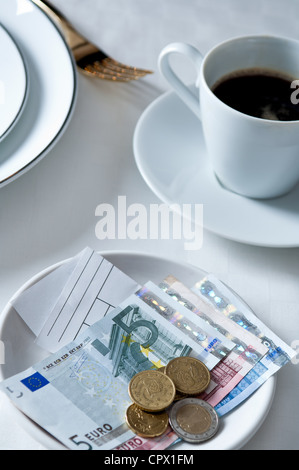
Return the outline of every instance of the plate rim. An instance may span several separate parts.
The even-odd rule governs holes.
[[[158,110],[162,102],[172,98],[179,99],[173,90],[169,90],[162,93],[156,98],[144,109],[136,123],[133,135],[133,152],[135,161],[138,171],[149,188],[161,201],[172,207],[174,211],[182,215],[182,214],[177,207],[177,201],[171,198],[161,190],[155,181],[147,174],[146,167],[146,162],[144,156],[142,156],[139,148],[140,144],[140,133],[144,128],[144,123],[156,107]],[[299,248],[299,241],[289,241],[283,242],[276,241],[270,242],[264,239],[260,240],[257,239],[253,240],[249,237],[236,236],[227,233],[223,234],[221,228],[217,229],[208,224],[207,226],[203,220],[203,228],[209,232],[222,238],[231,241],[256,247],[273,248]],[[235,193],[229,192],[231,196],[241,199],[251,200]],[[194,88],[194,85],[189,85],[190,88]],[[260,201],[258,200],[252,199],[252,201]]]
[[[18,43],[8,29],[0,21],[0,27],[7,35],[10,39],[14,45],[21,59],[23,65],[25,77],[25,84],[23,96],[22,101],[14,118],[7,127],[5,131],[0,135],[0,142],[12,131],[15,125],[18,121],[24,109],[28,98],[29,92],[29,79],[28,66],[26,61],[24,55],[21,50]]]
[[[66,129],[69,123],[74,111],[78,93],[78,77],[75,60],[73,55],[62,32],[54,21],[36,4],[32,0],[28,0],[33,9],[43,14],[49,22],[49,23],[53,25],[58,35],[68,54],[72,70],[73,84],[72,97],[66,114],[64,118],[63,123],[51,141],[46,144],[40,152],[18,170],[7,176],[3,177],[0,181],[0,189],[24,174],[43,158],[56,144]],[[1,24],[6,28],[5,24],[3,23],[3,19],[1,19]],[[26,63],[26,59],[24,56],[25,61]]]
[[[40,444],[51,450],[59,450],[66,449],[56,438],[33,422],[25,415],[8,399],[7,402],[15,416],[21,420],[20,424],[24,430]],[[266,419],[270,410],[276,393],[277,375],[273,375],[261,387],[266,387],[269,396],[269,400],[264,407],[262,418],[259,419],[258,423],[251,426],[249,431],[245,440],[240,435],[239,440],[236,439],[235,445],[225,449],[230,450],[237,450],[243,447],[256,433]],[[23,284],[12,296],[0,314],[0,340],[1,340],[4,328],[12,306],[11,301],[21,294],[24,290],[55,269],[73,258],[67,258],[50,265],[34,275]],[[162,261],[173,263],[184,268],[205,272],[204,270],[188,262],[180,261],[174,261],[168,257],[155,255],[131,250],[108,250],[106,251],[97,251],[104,257],[119,257],[123,256],[128,257],[140,257],[160,262]],[[3,373],[2,366],[0,363],[0,381],[5,380]],[[184,450],[182,442],[179,446],[175,446],[175,450]],[[8,398],[4,395],[5,399]]]

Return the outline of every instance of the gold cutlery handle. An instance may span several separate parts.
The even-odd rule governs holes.
[[[150,71],[126,65],[117,61],[109,56],[97,46],[93,44],[80,34],[74,28],[62,14],[46,0],[30,0],[37,6],[55,23],[62,33],[73,55],[79,69],[91,76],[95,76],[101,79],[120,82],[127,82],[132,80],[136,80],[152,72]]]
[[[64,17],[57,9],[44,0],[32,0],[33,4],[34,3],[50,17],[62,30],[65,36],[67,42],[70,48],[73,49],[85,43],[86,43],[86,39],[77,32]]]

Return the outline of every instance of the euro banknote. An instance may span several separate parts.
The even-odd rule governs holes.
[[[231,339],[235,347],[220,363],[215,366],[211,372],[211,382],[208,388],[200,397],[215,407],[230,392],[236,387],[247,374],[261,359],[264,355],[268,353],[268,348],[264,345],[260,339],[245,330],[231,320],[215,310],[210,304],[188,288],[180,281],[173,276],[169,275],[159,286],[164,292],[178,303],[184,306],[217,331],[221,332],[224,336]]]
[[[271,377],[287,364],[296,356],[296,352],[280,338],[257,317],[247,305],[223,283],[213,275],[211,274],[202,279],[191,289],[202,298],[210,303],[213,308],[258,338],[268,348],[268,352],[243,379],[216,407],[218,414],[221,416],[225,415],[239,405],[253,393]]]
[[[135,294],[141,299],[161,316],[166,319],[177,332],[188,338],[188,343],[194,351],[193,354],[200,360],[211,370],[225,358],[231,352],[235,345],[232,341],[203,320],[198,316],[194,315],[184,306],[174,301],[171,297],[166,295],[160,288],[150,281]]]
[[[128,299],[78,336],[76,340],[71,342],[39,363],[1,383],[0,389],[6,393],[21,411],[59,440],[68,448],[76,450],[107,450],[133,445],[139,449],[165,449],[178,439],[170,428],[163,437],[151,440],[139,439],[136,446],[136,437],[125,422],[125,412],[131,401],[128,394],[128,384],[132,377],[139,371],[159,368],[173,358],[190,354],[189,338],[135,295],[131,295]]]

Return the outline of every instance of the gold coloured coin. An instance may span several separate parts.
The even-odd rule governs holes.
[[[136,404],[133,404],[128,407],[126,414],[126,420],[129,427],[134,433],[142,437],[149,438],[157,437],[162,435],[166,430],[168,426],[169,422],[168,414],[165,412],[156,413],[152,413],[146,412],[140,409]]]
[[[152,412],[159,412],[165,409],[173,402],[176,391],[173,381],[166,375],[156,370],[148,370],[137,373],[130,381],[128,391],[133,402],[140,408],[145,411]]]
[[[210,382],[210,373],[207,367],[200,361],[198,359],[186,356],[188,357],[179,357],[171,360],[167,365],[165,370],[165,374],[172,379],[178,392],[189,395],[197,395],[204,391],[208,386]]]
[[[177,401],[187,397],[189,395],[181,393],[177,390],[176,391],[176,395],[175,393],[174,401]],[[167,367],[163,366],[156,370],[159,372],[164,373],[166,368]]]

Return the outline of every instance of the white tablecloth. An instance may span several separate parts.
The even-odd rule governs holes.
[[[244,298],[266,324],[287,342],[294,345],[299,336],[298,282],[299,276],[299,248],[285,249],[262,248],[234,242],[204,231],[203,246],[198,252],[184,251],[183,240],[98,240],[95,233],[96,222],[95,209],[101,203],[110,203],[116,207],[118,195],[126,195],[128,204],[135,202],[148,206],[159,202],[142,179],[135,164],[132,146],[132,136],[139,117],[148,104],[166,90],[168,86],[157,70],[157,57],[163,46],[172,41],[191,42],[204,53],[217,43],[232,36],[258,33],[270,33],[299,38],[299,5],[297,0],[187,0],[66,0],[53,0],[53,4],[60,8],[80,31],[117,59],[126,63],[155,70],[154,74],[141,81],[128,84],[116,84],[88,78],[80,74],[78,102],[73,118],[66,132],[52,151],[36,166],[23,176],[0,190],[0,312],[14,293],[26,280],[46,267],[75,254],[88,245],[97,250],[133,250],[189,262],[217,275]],[[265,422],[243,449],[299,449],[297,396],[299,387],[299,366],[293,363],[280,371],[273,405]],[[40,445],[23,430],[0,398],[0,449],[41,449]],[[187,67],[183,77],[191,81],[195,72]]]

